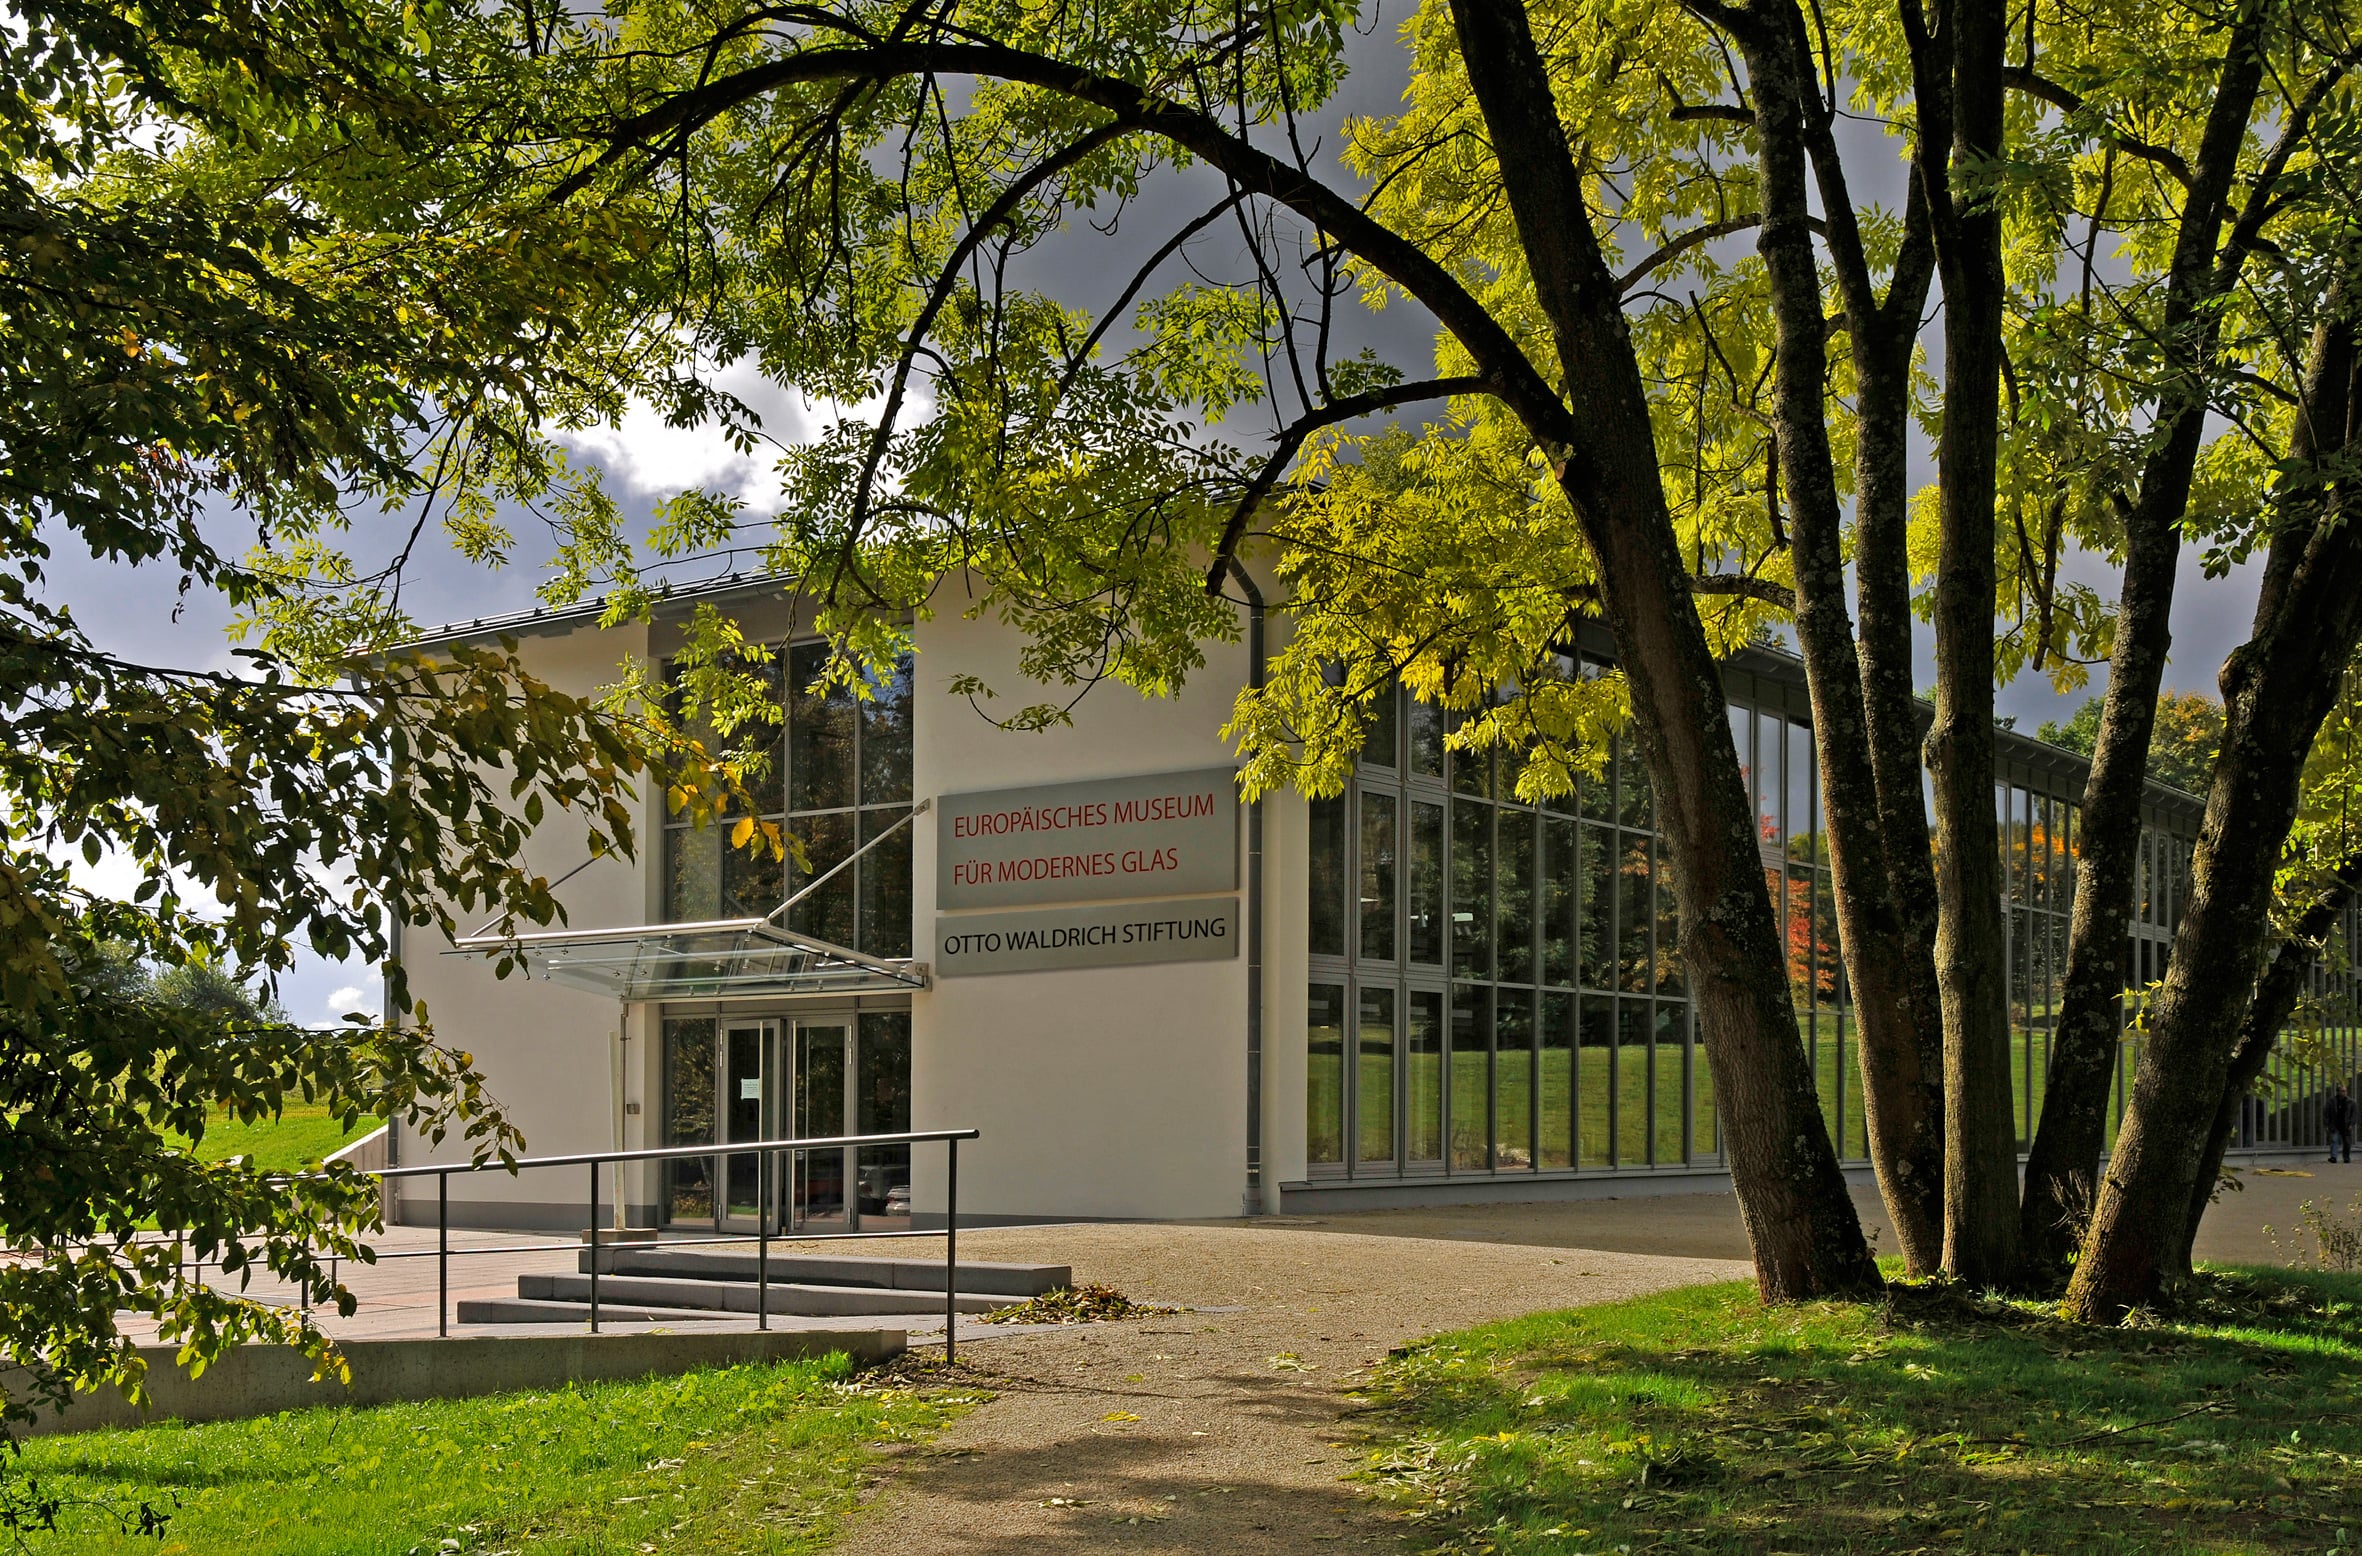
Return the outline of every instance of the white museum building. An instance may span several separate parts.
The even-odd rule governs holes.
[[[1660,877],[1645,776],[1624,751],[1560,805],[1526,806],[1496,784],[1493,758],[1449,751],[1445,716],[1400,694],[1379,719],[1344,795],[1240,802],[1221,729],[1250,670],[1249,639],[1206,645],[1207,666],[1169,701],[1106,685],[1082,699],[1068,728],[1003,731],[953,689],[964,676],[1014,687],[1020,642],[1010,627],[948,613],[919,623],[903,672],[866,699],[808,691],[828,650],[782,581],[737,579],[671,596],[653,624],[601,629],[597,605],[465,623],[424,636],[419,648],[511,637],[534,674],[581,695],[614,681],[626,659],[663,663],[695,604],[717,604],[778,652],[783,718],[763,800],[809,861],[800,869],[725,848],[721,831],[675,825],[656,786],[643,785],[638,858],[589,860],[582,839],[545,826],[526,863],[560,886],[566,925],[521,937],[525,971],[499,980],[481,939],[458,946],[410,932],[401,958],[441,1040],[472,1053],[532,1155],[975,1127],[958,1167],[960,1220],[1153,1219],[1712,1188],[1724,1181],[1712,1086],[1682,981],[1677,914]],[[1851,1165],[1865,1158],[1858,1067],[1818,831],[1802,667],[1775,651],[1748,649],[1725,666],[1730,715],[1761,818],[1765,868],[1785,923],[1797,1012],[1833,1137]],[[942,1216],[944,1153],[899,1146],[814,1153],[774,1186],[743,1157],[636,1165],[621,1180],[626,1224],[712,1232],[905,1229]],[[2004,731],[1999,766],[2021,1142],[2036,1118],[2071,909],[2082,756]],[[2153,783],[2127,957],[2135,988],[2159,976],[2185,891],[2200,802]],[[550,1229],[580,1225],[584,1204],[548,1175],[487,1172],[450,1179],[450,1225]],[[2331,1035],[2343,1058],[2319,1075],[2282,1063],[2250,1112],[2243,1147],[2310,1146],[2329,1069],[2352,1074],[2356,1032]],[[395,1133],[400,1166],[462,1159],[462,1145]],[[399,1219],[435,1219],[429,1180],[413,1180]],[[1604,660],[1605,639],[1567,650]]]

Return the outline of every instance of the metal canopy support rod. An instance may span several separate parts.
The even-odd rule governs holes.
[[[852,864],[869,850],[931,808],[931,799],[921,799],[905,814],[829,869],[806,884],[765,917],[765,922],[776,922],[796,904]]]

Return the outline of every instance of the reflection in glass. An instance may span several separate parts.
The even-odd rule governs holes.
[[[1487,977],[1492,971],[1491,808],[1481,804],[1459,803],[1452,806],[1451,911],[1453,930],[1453,969],[1456,976]]]
[[[1497,920],[1497,977],[1504,982],[1528,983],[1533,980],[1533,949],[1534,833],[1538,818],[1532,812],[1504,807],[1496,811],[1498,870],[1496,884]]]
[[[831,1138],[846,1134],[846,1028],[838,1024],[799,1024],[795,1027],[792,1132],[796,1138]],[[794,1218],[798,1222],[841,1220],[847,1212],[846,1148],[838,1148],[794,1153]]]
[[[1415,775],[1440,779],[1444,773],[1445,750],[1444,744],[1445,716],[1441,707],[1406,697],[1407,730],[1410,771]]]
[[[1575,997],[1567,993],[1545,993],[1541,998],[1541,1018],[1538,1036],[1538,1067],[1537,1165],[1543,1169],[1564,1169],[1573,1165],[1575,1087]]]
[[[1640,1165],[1649,1162],[1650,1128],[1650,1105],[1653,1077],[1650,1064],[1654,1033],[1649,1000],[1624,1000],[1618,1006],[1616,1155],[1619,1165]]]
[[[1618,976],[1616,987],[1634,993],[1648,993],[1656,984],[1650,933],[1654,920],[1654,895],[1649,868],[1649,840],[1645,834],[1626,832],[1618,836],[1617,888],[1618,894]]]
[[[1358,904],[1361,956],[1374,960],[1393,961],[1396,948],[1396,905],[1398,862],[1396,835],[1396,800],[1391,796],[1367,792],[1360,795],[1360,860]]]
[[[1685,1058],[1684,1028],[1687,1006],[1673,1001],[1660,1001],[1656,1006],[1656,1040],[1653,1061],[1655,1111],[1653,1161],[1662,1164],[1683,1163],[1687,1154],[1684,1136]]]
[[[1345,1000],[1342,986],[1315,983],[1308,990],[1307,1031],[1307,1163],[1319,1165],[1341,1165],[1344,1159],[1344,1052]]]
[[[1397,710],[1398,690],[1391,686],[1373,696],[1364,707],[1364,739],[1359,761],[1364,765],[1391,768],[1396,767],[1398,733]]]
[[[1586,825],[1580,832],[1585,877],[1581,903],[1580,981],[1584,987],[1607,989],[1615,988],[1614,904],[1616,900],[1614,832]]]
[[[899,808],[864,811],[861,817],[861,834],[864,842],[893,830],[860,858],[859,864],[860,924],[856,948],[876,957],[899,958],[911,956],[913,925],[912,882],[912,824],[901,824],[904,813]]]
[[[772,853],[759,836],[750,840],[750,847],[724,846],[722,856],[722,882],[719,918],[765,917],[778,908],[785,898],[785,861]]]
[[[1679,914],[1672,863],[1661,843],[1655,852],[1653,872],[1656,928],[1655,958],[1656,966],[1655,991],[1660,994],[1678,996],[1684,992],[1684,979],[1680,956]]]
[[[1496,998],[1494,1036],[1494,1165],[1496,1170],[1530,1170],[1533,1166],[1533,1049],[1532,994],[1519,990],[1500,990]]]
[[[1313,955],[1345,955],[1345,818],[1343,797],[1310,800],[1308,933],[1309,949]]]
[[[721,918],[721,833],[718,827],[672,828],[666,834],[665,918],[670,923],[706,922]]]
[[[1356,1071],[1356,1161],[1364,1165],[1392,1168],[1395,1159],[1394,1102],[1396,1033],[1394,988],[1364,986],[1360,992],[1358,1051]]]
[[[722,1035],[724,1069],[721,1108],[725,1141],[737,1142],[764,1139],[763,1096],[763,1047],[768,1028],[755,1023],[726,1027]],[[727,1216],[748,1221],[759,1215],[759,1164],[757,1154],[726,1156],[723,1163]]]
[[[906,653],[889,676],[871,680],[871,698],[860,703],[860,796],[863,804],[907,802],[912,794],[913,732],[912,658]]]
[[[673,1019],[663,1022],[664,1068],[662,1141],[667,1145],[697,1145],[715,1141],[715,1022],[710,1018]],[[666,1162],[666,1206],[668,1220],[710,1222],[714,1215],[712,1160],[699,1158]]]
[[[1407,891],[1408,960],[1418,963],[1438,966],[1443,960],[1445,936],[1443,806],[1414,801],[1409,804],[1410,826]]]
[[[789,809],[797,811],[850,807],[854,802],[855,733],[858,715],[853,696],[840,686],[814,691],[813,685],[831,660],[827,643],[794,644],[789,653]]]
[[[1484,985],[1455,984],[1452,995],[1449,1110],[1450,1164],[1454,1171],[1485,1171],[1489,1165],[1490,1042],[1492,990]]]
[[[1612,1165],[1616,1100],[1615,1075],[1615,1001],[1611,996],[1583,995],[1579,1003],[1579,1042],[1577,1087],[1579,1164],[1586,1167]]]
[[[851,946],[855,932],[855,870],[840,870],[788,910],[788,927],[839,946]],[[806,854],[806,865],[790,870],[790,894],[816,881],[849,856],[852,846],[851,813],[835,813],[792,818],[788,829],[802,840]]]
[[[1616,765],[1618,784],[1618,814],[1623,826],[1644,828],[1651,825],[1652,815],[1650,782],[1641,755],[1628,740],[1618,740],[1616,747]]]
[[[1434,990],[1414,990],[1409,993],[1406,1026],[1406,1158],[1411,1164],[1440,1163],[1443,1156],[1443,994]]]
[[[858,1019],[858,1050],[854,1100],[854,1134],[893,1134],[911,1131],[911,1016],[909,1011],[863,1012]],[[903,1144],[863,1148],[857,1165],[858,1209],[866,1229],[888,1230],[908,1227],[911,1146]]]
[[[1541,981],[1552,986],[1568,986],[1574,982],[1580,927],[1577,921],[1580,858],[1577,849],[1577,823],[1554,816],[1543,821],[1540,878],[1539,935],[1541,947]]]

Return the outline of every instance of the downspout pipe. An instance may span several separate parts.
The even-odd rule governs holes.
[[[1259,798],[1248,803],[1247,889],[1246,1130],[1246,1185],[1241,1210],[1249,1217],[1268,1214],[1263,1163],[1263,1105],[1264,927],[1263,852],[1264,806]],[[1243,564],[1234,555],[1229,570],[1248,601],[1249,690],[1260,692],[1266,682],[1265,599]]]

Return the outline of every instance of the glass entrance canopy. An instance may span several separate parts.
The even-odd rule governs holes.
[[[513,935],[472,935],[456,940],[452,954],[517,956],[529,974],[624,1002],[764,996],[903,992],[928,986],[926,970],[909,961],[876,958],[790,930],[762,917],[639,927],[535,932]]]

